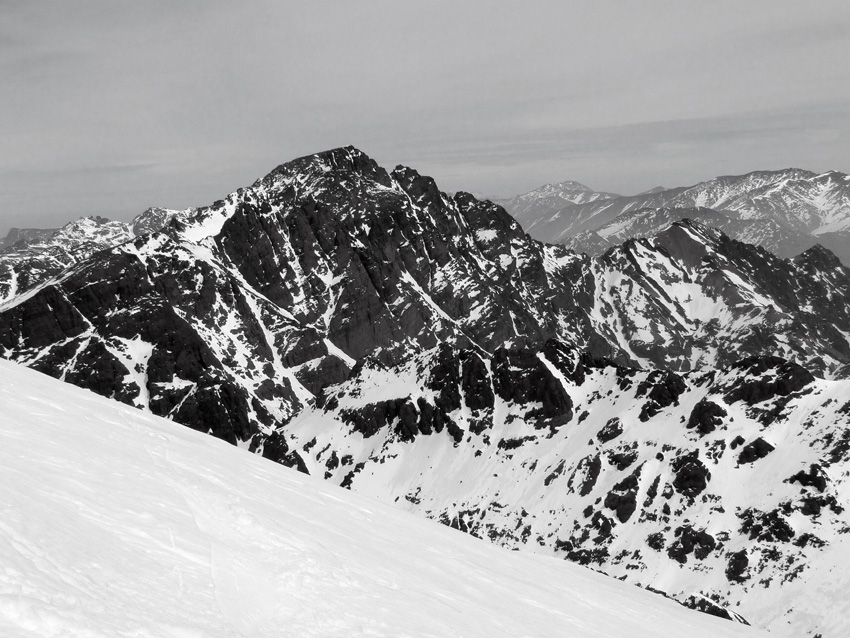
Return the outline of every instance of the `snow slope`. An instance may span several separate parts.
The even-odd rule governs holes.
[[[7,362],[0,361],[0,504],[0,635],[10,638],[63,636],[165,638],[296,636],[677,636],[704,637],[766,635],[754,629],[687,610],[670,601],[563,561],[501,550],[471,537],[358,496],[236,449],[220,441]]]

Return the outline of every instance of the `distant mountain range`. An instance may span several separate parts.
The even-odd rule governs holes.
[[[102,217],[86,217],[73,221],[58,229],[11,229],[7,236],[0,241],[0,305],[6,300],[23,293],[61,272],[67,267],[85,259],[96,252],[125,242],[131,239],[160,229],[176,216],[187,215],[191,211],[179,211],[160,208],[150,208],[128,223],[110,220]]]
[[[629,238],[652,235],[678,219],[687,218],[720,228],[733,238],[763,246],[780,257],[792,257],[819,243],[836,254],[843,263],[850,264],[850,176],[834,171],[818,174],[798,169],[759,171],[740,176],[724,176],[688,187],[654,189],[635,196],[622,196],[596,192],[575,182],[547,185],[523,195],[496,201],[515,217],[531,236],[542,241],[564,244],[578,251],[596,255]]]
[[[696,220],[674,221],[661,209],[623,227],[656,230],[639,239],[609,231],[616,244],[594,257],[535,240],[502,207],[461,192],[449,197],[430,178],[402,165],[389,172],[357,149],[345,147],[293,160],[208,207],[162,213],[140,232],[96,220],[80,221],[81,250],[72,227],[50,239],[66,263],[35,271],[26,260],[53,250],[21,247],[3,255],[11,281],[0,309],[0,356],[219,438],[290,466],[505,545],[561,556],[666,594],[695,609],[769,628],[780,635],[849,630],[848,620],[832,612],[845,585],[850,454],[850,273],[830,251],[817,245],[787,260]],[[570,185],[577,207],[607,206],[584,219],[608,224],[618,196],[589,194]],[[717,223],[722,212],[697,207],[734,199],[706,186],[690,209]],[[837,214],[817,228],[841,228]],[[766,187],[773,173],[748,181]]]

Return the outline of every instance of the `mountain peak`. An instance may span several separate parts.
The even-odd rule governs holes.
[[[816,244],[794,258],[794,262],[799,265],[812,267],[823,272],[836,269],[842,266],[841,262],[834,253],[820,244]]]
[[[386,186],[390,185],[391,181],[385,169],[379,166],[376,161],[355,147],[351,145],[332,149],[298,158],[280,165],[273,170],[259,182],[265,185],[270,186],[297,175],[302,178],[309,176],[319,176],[329,173],[353,173]]]

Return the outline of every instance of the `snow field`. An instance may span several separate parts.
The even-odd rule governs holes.
[[[53,636],[167,638],[298,636],[688,636],[699,637],[765,635],[753,629],[689,611],[665,599],[562,561],[498,549],[478,540],[297,473],[170,422],[99,397],[11,363],[0,361],[0,494],[0,635],[16,638]]]

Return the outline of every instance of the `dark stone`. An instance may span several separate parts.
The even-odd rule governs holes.
[[[770,542],[790,542],[795,535],[794,531],[779,511],[775,510],[768,512],[763,512],[754,508],[748,508],[737,515],[742,520],[741,532],[748,535],[749,539]]]
[[[461,360],[461,385],[465,403],[472,410],[481,410],[494,407],[494,396],[487,367],[484,361],[477,353],[470,351],[464,351]]]
[[[777,396],[786,396],[802,389],[814,381],[814,376],[800,365],[778,357],[767,356],[763,357],[751,357],[740,361],[731,367],[735,370],[739,371],[747,375],[735,383],[733,387],[726,392],[723,399],[728,403],[742,401],[750,406],[773,398]]]
[[[586,496],[593,490],[601,470],[601,462],[600,457],[597,453],[596,455],[588,456],[580,460],[575,469],[568,482],[568,486],[572,491],[575,487],[575,482],[581,477],[581,483],[578,487],[580,496]]]
[[[657,495],[658,488],[660,481],[660,475],[657,475],[647,490],[646,497],[643,504],[644,509],[649,508],[652,504]]]
[[[606,443],[621,435],[623,431],[623,427],[619,418],[613,416],[598,433],[596,438],[602,444]]]
[[[673,485],[677,492],[689,497],[694,497],[703,491],[706,487],[711,476],[709,471],[702,462],[698,459],[698,451],[693,452],[679,457],[673,461],[672,468],[675,474]]]
[[[687,387],[682,377],[672,371],[654,371],[638,386],[636,397],[647,396],[647,401],[643,404],[639,417],[640,422],[645,422],[657,414],[663,409],[672,405],[678,405],[678,398],[686,391]]]
[[[722,619],[740,623],[746,625],[751,624],[738,614],[733,612],[717,603],[710,600],[702,596],[691,596],[681,601],[682,606]]]
[[[749,575],[747,571],[749,564],[748,556],[746,550],[740,550],[740,551],[730,554],[727,562],[727,566],[725,572],[728,581],[740,583],[749,579]]]
[[[665,541],[664,536],[661,532],[656,532],[649,535],[646,540],[648,546],[652,549],[656,551],[660,551],[664,549],[665,545]]]
[[[610,450],[606,452],[606,456],[610,464],[617,468],[619,471],[626,469],[636,461],[638,457],[638,451],[635,449],[625,449],[621,450]]]
[[[638,480],[640,475],[641,467],[638,467],[634,472],[621,481],[614,485],[612,489],[606,496],[604,503],[606,508],[615,510],[615,514],[617,518],[621,523],[625,523],[631,517],[635,510],[637,505]]]
[[[763,438],[759,437],[743,447],[741,452],[738,457],[738,464],[752,463],[766,456],[776,448],[767,442]]]
[[[564,469],[565,465],[565,461],[561,460],[557,466],[544,480],[544,486],[548,487],[555,479],[561,475]]]
[[[815,487],[821,494],[826,488],[828,479],[820,464],[811,464],[808,471],[801,470],[786,480],[790,483],[796,482],[805,487]]]
[[[520,404],[540,403],[541,407],[528,413],[528,418],[536,418],[538,426],[558,427],[572,420],[572,401],[560,382],[532,350],[499,348],[494,354],[491,362],[494,390],[503,400]]]
[[[450,345],[442,344],[439,349],[436,358],[429,375],[428,388],[437,391],[439,395],[436,400],[436,407],[444,414],[451,412],[461,407],[460,383],[460,364],[456,353]]]
[[[694,557],[699,560],[704,560],[716,547],[716,541],[713,536],[702,530],[695,530],[689,525],[679,526],[675,531],[676,540],[668,547],[667,555],[672,559],[682,564],[687,563],[687,556],[693,553]]]
[[[691,413],[686,426],[689,429],[696,429],[699,434],[703,436],[712,432],[722,423],[722,419],[727,415],[727,411],[719,405],[705,398],[695,405]]]

